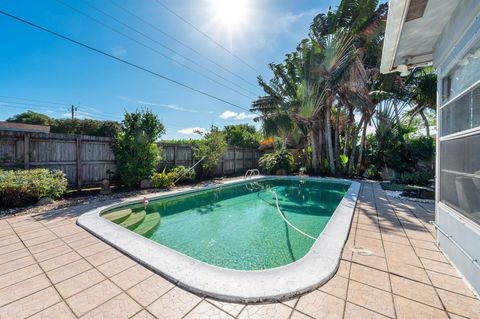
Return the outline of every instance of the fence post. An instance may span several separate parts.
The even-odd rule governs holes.
[[[236,147],[233,148],[234,154],[234,176],[237,172],[237,168],[236,153]]]
[[[246,163],[245,159],[246,149],[244,148],[242,149],[243,161],[243,172],[247,171],[246,170]]]
[[[173,166],[175,167],[177,164],[177,153],[178,147],[176,143],[174,146]]]
[[[251,160],[251,168],[257,168],[257,165],[255,163],[256,154],[256,150],[251,150],[251,155],[252,153]]]
[[[29,151],[30,147],[30,135],[27,133],[25,133],[24,136],[24,167],[25,169],[29,169],[30,165]]]
[[[225,174],[224,168],[225,158],[225,154],[223,154],[221,164],[221,171],[223,177]]]
[[[82,186],[82,174],[81,155],[81,140],[80,138],[76,138],[76,169],[77,189],[80,190],[81,190]]]

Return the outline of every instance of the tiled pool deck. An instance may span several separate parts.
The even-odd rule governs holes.
[[[322,287],[299,298],[278,304],[246,305],[223,303],[202,298],[181,289],[132,260],[74,224],[78,216],[93,207],[88,205],[36,215],[20,216],[0,220],[0,318],[156,318],[350,318],[480,318],[480,303],[437,247],[434,238],[434,228],[427,222],[434,219],[433,205],[399,201],[386,197],[378,183],[363,183],[350,233],[337,274]]]

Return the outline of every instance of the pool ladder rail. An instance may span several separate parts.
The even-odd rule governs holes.
[[[247,179],[255,176],[259,176],[260,174],[259,170],[257,169],[251,169],[247,170],[244,176],[244,179]]]

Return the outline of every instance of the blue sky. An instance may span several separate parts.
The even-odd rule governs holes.
[[[134,63],[248,109],[253,99],[262,93],[256,82],[257,70],[266,78],[270,77],[268,63],[282,61],[284,54],[293,50],[301,39],[307,35],[309,23],[316,14],[327,10],[329,5],[336,6],[338,1],[274,0],[223,0],[236,2],[242,10],[235,10],[228,19],[222,13],[226,10],[222,0],[162,0],[160,1],[247,62],[249,66],[236,59],[177,18],[153,0],[136,1],[124,0],[93,1],[53,0],[37,1],[7,0],[0,3],[0,9]],[[0,121],[28,109],[56,117],[70,116],[67,109],[71,104],[79,105],[78,116],[100,119],[121,120],[124,111],[133,111],[143,106],[149,108],[159,116],[166,126],[167,132],[162,138],[195,138],[191,133],[194,128],[206,129],[213,124],[221,127],[230,124],[253,123],[250,113],[183,88],[30,27],[0,15],[0,37],[2,44],[0,52]],[[128,36],[127,38],[72,9],[77,9]],[[156,28],[151,27],[123,10],[118,5],[141,17]],[[123,25],[95,10],[92,6],[105,12],[122,22]],[[158,29],[193,49],[189,49],[161,33]],[[38,100],[34,101],[15,99],[10,97]],[[149,36],[144,38],[139,32]],[[125,24],[138,31],[129,29]]]

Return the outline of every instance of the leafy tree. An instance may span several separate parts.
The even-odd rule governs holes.
[[[96,136],[111,137],[115,137],[120,129],[120,123],[113,121],[105,121],[89,119],[55,119],[43,114],[30,111],[29,111],[15,115],[5,121],[10,122],[51,126],[49,130],[53,133],[72,134]]]
[[[113,148],[117,165],[117,176],[128,186],[138,185],[141,180],[149,178],[155,171],[157,165],[160,160],[160,151],[157,145],[157,141],[165,131],[164,126],[156,115],[148,110],[143,110],[130,113],[126,113],[121,125],[121,130],[117,135]]]
[[[238,125],[229,125],[224,127],[225,139],[228,145],[228,146],[232,146],[248,148],[257,148],[261,139],[261,135],[256,129],[253,125],[243,124]]]
[[[111,137],[115,137],[120,130],[121,126],[119,122],[113,121],[102,121],[90,119],[57,119],[52,121],[51,128],[51,132],[56,133],[72,134],[87,135],[96,136]]]
[[[201,166],[207,174],[213,173],[216,168],[217,162],[224,154],[227,148],[227,144],[225,140],[225,134],[215,126],[211,126],[210,132],[203,133],[203,138],[198,144],[194,146],[193,151],[194,157],[199,160],[203,158]]]
[[[5,120],[8,122],[21,123],[26,124],[43,125],[48,126],[52,123],[53,119],[52,119],[48,116],[43,114],[31,111],[26,111],[28,112],[21,113],[13,116]]]

